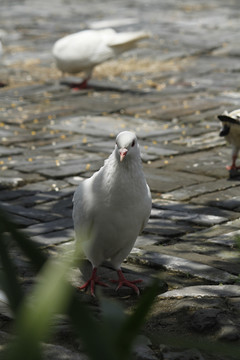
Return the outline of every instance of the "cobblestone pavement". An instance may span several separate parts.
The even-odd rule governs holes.
[[[190,335],[240,344],[240,289],[239,284],[240,264],[237,243],[240,233],[240,183],[238,175],[230,177],[225,167],[231,160],[231,149],[219,135],[220,125],[216,115],[238,108],[240,96],[239,88],[240,74],[239,55],[240,9],[238,0],[161,1],[92,1],[89,7],[86,1],[69,0],[49,1],[10,1],[2,0],[0,4],[2,39],[4,50],[0,68],[0,81],[7,85],[0,90],[0,152],[0,203],[34,241],[54,252],[58,249],[67,249],[73,238],[72,212],[72,195],[80,180],[89,176],[100,167],[113,148],[115,134],[124,129],[136,131],[141,146],[145,173],[152,192],[153,207],[149,223],[123,267],[133,277],[143,276],[142,290],[152,277],[158,277],[165,285],[161,288],[150,319],[145,324],[144,333],[151,338],[157,334]],[[139,43],[138,48],[95,68],[89,89],[75,92],[62,83],[62,74],[56,69],[51,53],[52,44],[63,35],[87,28],[99,28],[112,26],[118,31],[143,29],[152,32],[152,37]],[[138,357],[142,359],[178,359],[179,352],[154,342]],[[52,358],[60,359],[64,350],[68,359],[81,359],[73,343],[61,340],[64,347],[49,345]],[[111,289],[106,291],[107,296],[119,298],[128,305],[137,301],[128,288],[116,293]],[[205,353],[184,351],[181,355],[185,359],[217,359]],[[19,254],[16,263],[27,287],[32,281]],[[3,335],[9,328],[9,322],[2,309],[1,330]],[[75,282],[81,282],[80,271],[76,269]],[[66,82],[73,78],[65,75]],[[218,359],[228,359],[220,355]]]

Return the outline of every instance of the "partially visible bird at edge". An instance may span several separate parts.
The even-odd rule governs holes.
[[[115,147],[109,158],[105,160],[103,167],[89,178],[82,181],[76,190],[73,199],[73,217],[76,242],[80,243],[83,251],[87,258],[92,263],[92,273],[90,278],[83,286],[78,287],[85,290],[90,287],[91,294],[95,296],[95,285],[109,286],[100,280],[97,274],[97,269],[103,262],[108,260],[117,272],[118,276],[118,280],[110,280],[117,283],[116,291],[123,286],[131,287],[138,295],[140,290],[135,284],[143,280],[138,280],[130,281],[126,279],[121,269],[121,265],[123,261],[128,255],[133,247],[137,237],[143,230],[147,223],[150,215],[152,205],[151,194],[143,172],[140,151],[136,135],[133,132],[125,131],[118,134]]]
[[[83,89],[87,88],[89,79],[91,78],[93,70],[95,66],[120,55],[121,53],[135,48],[138,41],[150,37],[149,33],[142,31],[117,33],[114,29],[108,28],[107,29],[95,30],[86,30],[68,35],[60,39],[54,44],[52,52],[56,62],[57,67],[64,73],[69,73],[74,74],[82,72],[85,72],[85,77],[82,82],[70,84],[74,89]]]
[[[0,61],[3,53],[3,48],[1,40],[0,41]],[[3,82],[1,80],[0,83],[0,88],[4,87],[5,86],[7,85]],[[0,31],[0,39],[1,37],[1,29]]]
[[[240,108],[229,113],[227,111],[223,114],[218,116],[218,118],[222,123],[222,128],[219,135],[225,137],[228,143],[232,144],[232,161],[231,165],[226,167],[226,169],[232,171],[230,170],[240,169],[240,167],[236,166],[236,162],[238,155],[240,147]]]

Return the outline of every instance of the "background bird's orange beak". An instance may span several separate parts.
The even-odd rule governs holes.
[[[120,162],[122,162],[126,155],[128,151],[129,150],[125,148],[121,148],[119,151],[120,157]]]

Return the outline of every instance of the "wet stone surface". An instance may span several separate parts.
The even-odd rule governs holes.
[[[146,4],[139,1],[133,4],[128,0],[117,2],[107,1],[103,4],[94,0],[90,8],[85,1],[52,1],[50,8],[47,1],[2,1],[0,5],[2,37],[4,53],[0,60],[0,81],[7,86],[0,88],[0,204],[32,240],[55,256],[61,250],[68,251],[74,236],[71,217],[73,192],[80,181],[90,176],[102,166],[104,160],[112,151],[116,134],[124,129],[136,131],[141,147],[144,171],[152,192],[153,206],[150,221],[123,265],[123,269],[133,279],[142,278],[143,282],[140,286],[141,293],[153,277],[159,279],[159,293],[150,315],[143,328],[143,333],[150,340],[142,342],[134,351],[135,359],[185,359],[228,360],[228,356],[207,353],[203,350],[170,348],[162,343],[160,334],[178,336],[196,336],[201,340],[217,340],[223,343],[240,344],[240,283],[239,276],[240,176],[238,171],[228,172],[225,167],[231,163],[231,149],[219,135],[220,125],[216,116],[226,110],[230,111],[239,107],[239,51],[240,11],[237,0],[227,3],[223,1],[156,2],[151,0]],[[51,52],[53,44],[61,36],[87,28],[98,28],[112,26],[118,31],[148,30],[153,36],[141,42],[137,48],[95,68],[87,90],[72,91],[66,84],[79,78],[57,71]],[[68,325],[62,324],[55,342],[44,346],[45,359],[85,359],[86,355],[79,351],[79,345],[70,340]],[[0,344],[5,344],[9,339],[11,316],[6,307],[4,295],[0,293]],[[34,281],[34,273],[17,249],[12,249],[25,288],[29,289]],[[116,293],[112,285],[104,291],[107,296],[118,299],[131,309],[138,301],[129,289],[121,289]],[[75,285],[81,284],[85,276],[84,269],[75,268],[72,280]],[[102,279],[116,276],[109,267],[101,267]],[[78,293],[83,299],[97,309],[97,304],[88,294]]]

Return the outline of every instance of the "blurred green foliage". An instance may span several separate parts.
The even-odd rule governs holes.
[[[236,247],[238,250],[239,252],[240,250],[240,235],[237,235],[235,238]]]
[[[1,287],[8,297],[9,305],[15,316],[15,328],[16,336],[6,349],[3,359],[10,360],[26,360],[26,348],[28,360],[42,360],[42,355],[40,343],[48,340],[53,330],[52,324],[56,315],[63,314],[69,317],[74,328],[85,346],[86,352],[92,360],[126,360],[131,358],[133,343],[158,291],[158,287],[155,282],[141,297],[135,311],[131,316],[125,313],[119,303],[100,296],[101,319],[97,320],[86,305],[80,301],[76,291],[67,279],[71,269],[79,260],[79,251],[75,248],[66,254],[59,254],[58,258],[48,258],[44,252],[21,232],[17,230],[15,226],[8,218],[4,212],[0,209],[0,257],[3,268],[1,275]],[[8,241],[10,236],[27,256],[38,271],[35,285],[29,295],[25,296],[22,291],[15,268],[8,251]]]

